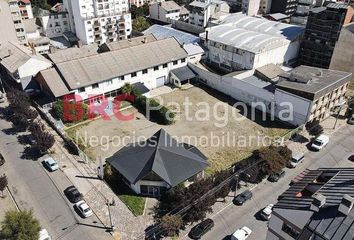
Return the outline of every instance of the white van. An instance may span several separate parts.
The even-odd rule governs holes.
[[[311,147],[313,150],[317,150],[318,151],[325,147],[328,143],[329,141],[329,137],[326,135],[322,134],[316,138],[312,143]]]
[[[240,229],[236,230],[231,237],[231,240],[244,240],[248,238],[252,232],[252,230],[245,226]]]

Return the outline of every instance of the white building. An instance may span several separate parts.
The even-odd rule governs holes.
[[[129,10],[128,0],[64,0],[65,7],[69,14],[72,32],[76,33],[77,37],[85,44],[109,42],[125,39],[131,34],[132,28],[132,22]]]
[[[246,14],[248,16],[253,16],[257,15],[260,7],[260,0],[242,0],[241,4],[241,8],[242,12]]]
[[[272,0],[260,0],[259,9],[259,13],[263,15],[271,13],[270,12],[271,8]]]
[[[2,1],[1,6],[0,12],[5,11],[3,12],[7,12],[9,9],[13,25],[12,26],[8,26],[8,28],[14,28],[16,33],[17,40],[22,44],[26,44],[27,42],[26,34],[25,29],[17,0],[8,0],[10,1],[5,0],[0,0],[1,1]],[[1,25],[6,21],[2,21],[0,25]],[[4,34],[3,32],[0,34]],[[7,3],[8,5],[5,4]],[[5,16],[8,17],[9,17],[9,16]]]
[[[35,88],[36,82],[32,79],[39,71],[50,68],[52,65],[52,63],[41,55],[34,55],[31,50],[23,46],[12,43],[9,43],[0,49],[0,64],[6,73],[9,79],[14,81],[10,84],[16,85],[24,90],[30,88]]]
[[[18,0],[18,4],[21,16],[22,16],[22,19],[32,19],[34,17],[33,14],[31,3],[31,1],[29,0]]]
[[[189,15],[189,23],[200,27],[204,27],[208,26],[208,22],[211,20],[219,19],[221,17],[229,14],[229,10],[230,8],[227,2],[219,0],[195,0],[189,5],[191,9]]]
[[[162,2],[151,4],[149,7],[150,18],[154,20],[161,21],[159,22],[170,23],[172,19],[173,20],[180,20],[181,8],[178,4],[173,1],[164,1],[166,2]]]
[[[39,18],[42,26],[42,30],[45,35],[49,38],[58,37],[63,36],[64,33],[70,31],[69,15],[68,12],[65,11],[56,13],[53,12],[46,16],[43,16]]]
[[[37,81],[41,84],[43,90],[53,97],[57,98],[73,93],[82,100],[87,101],[94,101],[104,97],[108,98],[116,95],[119,90],[126,83],[134,84],[137,83],[143,83],[147,89],[153,89],[162,86],[170,81],[169,76],[170,70],[182,67],[187,65],[187,53],[174,38],[165,39],[132,45],[122,46],[116,50],[105,52],[100,54],[92,52],[91,54],[85,50],[86,57],[77,58],[75,53],[72,60],[64,56],[60,56],[60,59],[68,59],[66,60],[61,60],[56,64],[56,68],[53,68],[40,72],[37,77]]]
[[[223,20],[221,24],[207,29],[200,36],[208,50],[207,55],[207,60],[209,64],[224,71],[228,72],[240,70],[254,69],[271,63],[276,64],[288,64],[296,60],[300,45],[300,40],[305,28],[297,26],[270,21],[262,18],[250,17],[240,13],[230,15]]]

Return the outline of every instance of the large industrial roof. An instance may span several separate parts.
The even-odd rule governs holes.
[[[41,81],[41,84],[43,84],[52,92],[55,97],[60,97],[65,95],[69,93],[70,92],[58,73],[55,69],[56,68],[49,68],[51,69],[44,70],[39,73],[45,79],[44,83],[41,78],[37,78],[37,80]]]
[[[139,45],[146,43],[152,42],[157,40],[155,36],[151,34],[147,34],[147,35],[140,36],[123,40],[111,42],[107,42],[100,46],[100,49],[103,51],[113,51],[129,47],[131,47]]]
[[[154,24],[154,25],[150,27],[146,30],[144,32],[145,35],[153,34],[157,39],[163,39],[173,37],[175,37],[177,41],[181,44],[184,44],[195,43],[199,42],[200,38],[194,35],[178,30],[171,28],[171,27]]]
[[[217,42],[250,52],[257,53],[263,52],[272,49],[286,45],[297,38],[303,33],[304,29],[305,28],[297,26],[271,21],[263,18],[251,17],[241,13],[236,13],[229,16],[220,21],[218,25],[207,29],[209,40]],[[207,34],[206,31],[199,36],[205,39]]]
[[[96,44],[93,44],[89,45],[85,45],[79,48],[75,47],[65,49],[61,50],[57,50],[53,53],[47,55],[50,59],[50,60],[57,64],[63,62],[90,56],[99,54],[98,53],[98,45]]]

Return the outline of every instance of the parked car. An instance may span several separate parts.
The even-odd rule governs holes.
[[[5,101],[4,95],[1,93],[0,94],[0,103],[4,103]]]
[[[83,200],[83,196],[82,195],[75,186],[71,186],[69,187],[64,190],[64,193],[67,197],[70,202],[75,203],[79,202],[79,201]]]
[[[52,157],[48,157],[48,158],[44,160],[44,164],[49,170],[53,172],[54,171],[58,170],[59,168],[58,164],[57,163]]]
[[[274,204],[269,204],[268,206],[263,209],[260,215],[261,215],[262,219],[263,219],[267,221],[270,219],[273,207],[274,207]]]
[[[303,153],[299,153],[297,154],[293,154],[291,159],[289,161],[287,165],[290,168],[294,168],[304,160],[304,155]]]
[[[39,240],[51,240],[51,236],[50,238],[48,231],[46,229],[42,229],[41,231],[40,229],[39,236]]]
[[[87,218],[93,215],[93,213],[89,206],[88,207],[87,203],[83,200],[80,201],[75,204],[75,206],[80,213],[84,218]]]
[[[351,125],[354,125],[354,115],[352,115],[352,116],[348,118],[347,123]]]
[[[214,221],[211,219],[206,219],[192,228],[188,236],[192,239],[200,239],[200,238],[214,227]]]
[[[243,205],[246,201],[251,199],[253,195],[251,191],[249,190],[247,190],[243,192],[237,196],[233,199],[233,203],[237,205]]]
[[[325,147],[328,143],[329,141],[329,137],[326,135],[322,134],[314,140],[311,145],[311,149],[319,151],[320,150]]]
[[[237,230],[232,234],[231,239],[232,240],[244,240],[248,238],[252,232],[248,227],[245,226],[243,227],[242,228]]]
[[[285,172],[284,170],[283,170],[280,171],[272,174],[268,177],[268,181],[273,182],[278,182],[283,176],[284,178]]]

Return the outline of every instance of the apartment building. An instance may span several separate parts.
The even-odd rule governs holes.
[[[188,22],[193,25],[204,28],[208,26],[208,22],[212,20],[216,20],[220,19],[221,16],[228,15],[230,10],[230,8],[227,2],[219,0],[196,0],[189,4],[190,10]]]
[[[53,99],[59,98],[69,94],[74,94],[80,99],[84,101],[95,101],[104,97],[107,98],[116,96],[125,83],[136,84],[144,84],[147,89],[153,89],[162,86],[170,81],[169,77],[170,71],[187,65],[187,53],[177,41],[172,38],[147,42],[135,42],[131,44],[126,39],[127,44],[115,45],[107,48],[109,51],[102,53],[92,52],[85,50],[83,55],[79,57],[75,54],[70,53],[70,56],[57,55],[57,60],[54,68],[42,71],[37,76],[37,80],[40,84],[43,92],[45,92]]]
[[[12,26],[10,26],[15,28],[16,36],[18,41],[23,44],[27,43],[27,41],[25,29],[20,11],[19,5],[17,0],[9,0],[8,3],[8,5],[9,8],[12,21]],[[1,0],[4,1],[5,1],[6,4],[6,0]],[[4,6],[5,9],[7,6]],[[7,10],[8,9],[4,10],[7,11]]]
[[[323,3],[322,1],[314,0],[299,0],[298,3],[297,9],[293,16],[291,16],[291,23],[302,25],[304,25],[304,27],[307,23],[307,18],[311,9],[315,7],[321,7]]]
[[[289,16],[293,15],[296,12],[298,3],[299,0],[272,0],[270,13],[280,13],[285,14]]]
[[[354,239],[354,235],[352,229],[354,221],[354,190],[354,168],[322,168],[315,170],[306,170],[295,179],[295,183],[287,190],[283,194],[278,197],[278,201],[273,208],[272,215],[268,224],[268,230],[266,240],[281,240],[285,239],[289,240],[296,239],[306,240],[311,239],[331,240],[348,239]]]
[[[299,59],[299,64],[324,68],[328,68],[330,64],[331,58],[337,41],[342,27],[347,17],[348,4],[340,3],[330,3],[325,7],[321,7],[313,8],[309,13],[304,38],[300,48]],[[350,16],[354,16],[352,12]]]
[[[253,16],[257,15],[260,7],[260,0],[242,0],[238,3],[241,4],[241,11],[244,13],[248,16]]]
[[[84,44],[101,43],[125,39],[131,34],[132,28],[132,23],[131,16],[129,12],[129,5],[128,0],[64,0],[65,7],[69,14],[70,28]]]
[[[48,15],[44,16],[41,16],[39,19],[41,23],[43,32],[48,38],[58,37],[63,36],[64,33],[69,31],[71,30],[70,25],[70,20],[68,12],[64,10],[65,11],[56,12],[52,12]]]
[[[156,3],[162,2],[165,0],[129,0],[129,4],[130,6],[134,5],[138,7],[142,7],[144,4],[148,4],[150,5]]]
[[[225,18],[220,25],[207,28],[205,32],[200,35],[204,45],[208,49],[207,54],[207,62],[214,67],[223,71],[228,72],[254,69],[271,63],[278,64],[289,64],[296,61],[300,45],[300,41],[304,28],[302,27],[276,22],[261,18],[251,17],[241,13],[236,13]]]
[[[7,34],[0,34],[0,47],[8,42],[8,41],[12,42],[17,41],[17,37],[15,29],[13,26],[13,21],[8,3],[6,0],[0,0],[0,23],[1,21],[0,27],[0,31],[1,33],[5,33],[6,32]]]
[[[270,13],[272,2],[272,0],[260,0],[259,7],[259,13],[263,15],[268,14]]]
[[[183,8],[173,1],[163,1],[165,2],[154,3],[149,6],[149,8],[150,18],[157,21],[165,23],[170,23],[174,20],[179,20],[181,16],[181,9]]]
[[[34,17],[33,14],[31,2],[30,0],[18,0],[18,4],[21,16],[23,20],[26,19],[32,19]]]

